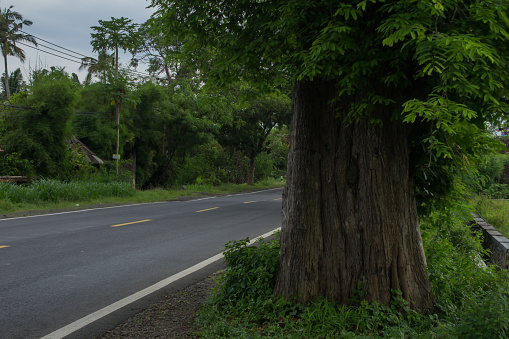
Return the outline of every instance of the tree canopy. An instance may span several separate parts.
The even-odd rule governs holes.
[[[215,62],[207,65],[209,77],[223,84],[240,77],[263,82],[289,78],[294,82],[292,132],[287,181],[284,196],[281,259],[276,295],[295,296],[306,302],[318,294],[340,302],[347,302],[360,283],[365,299],[389,302],[392,290],[400,290],[415,308],[430,309],[433,303],[431,287],[427,278],[416,212],[416,197],[421,214],[432,207],[452,186],[451,174],[462,170],[467,163],[474,160],[476,151],[494,145],[486,135],[487,124],[495,124],[506,116],[507,104],[509,3],[502,0],[442,0],[284,1],[256,1],[242,0],[217,2],[192,0],[151,0],[168,30],[182,35],[186,43],[182,51],[193,61],[205,60],[212,53]]]
[[[460,128],[484,128],[483,122],[498,123],[508,110],[507,101],[508,54],[509,20],[506,14],[507,4],[502,0],[480,1],[421,1],[417,0],[385,1],[374,0],[354,1],[228,1],[219,6],[213,1],[176,0],[153,0],[152,4],[159,9],[158,14],[167,28],[186,37],[188,58],[200,61],[200,52],[209,53],[203,46],[214,48],[214,68],[210,71],[220,83],[239,76],[263,79],[288,76],[294,80],[333,79],[340,89],[336,99],[348,103],[347,109],[337,113],[352,119],[368,115],[380,107],[393,105],[397,101],[394,117],[408,123],[431,122],[434,126],[433,133],[424,138],[427,153],[432,149],[437,157],[453,158],[460,153],[469,149],[462,137],[456,138]],[[396,95],[405,91],[405,99],[396,100]]]

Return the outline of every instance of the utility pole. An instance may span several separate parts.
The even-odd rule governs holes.
[[[117,124],[116,129],[117,135],[116,156],[117,156],[116,163],[116,168],[117,176],[119,173],[119,138],[120,116],[120,102],[117,100],[115,100],[116,110],[116,116]],[[118,87],[118,58],[119,56],[118,48],[118,44],[116,45],[115,56],[115,81]]]
[[[94,52],[100,52],[109,49],[114,50],[115,56],[115,81],[116,85],[115,94],[115,109],[117,126],[116,127],[117,135],[116,154],[112,155],[116,162],[116,168],[117,174],[119,173],[120,145],[120,115],[123,92],[118,82],[119,78],[119,48],[132,52],[139,43],[137,30],[138,24],[133,24],[131,20],[123,17],[117,18],[112,17],[110,21],[99,20],[99,26],[94,26],[90,27],[96,32],[91,34],[92,40],[91,42]]]

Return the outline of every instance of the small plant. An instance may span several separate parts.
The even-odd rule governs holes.
[[[509,187],[507,184],[493,183],[487,189],[483,191],[483,194],[490,198],[495,199],[509,199]]]
[[[220,279],[214,298],[215,302],[226,307],[233,306],[239,303],[244,303],[246,304],[255,303],[272,295],[276,280],[279,263],[279,232],[274,239],[266,242],[262,239],[258,240],[254,246],[248,246],[249,238],[241,240],[228,242],[225,246],[224,257],[226,268]]]

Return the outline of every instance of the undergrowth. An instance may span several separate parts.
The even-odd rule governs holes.
[[[225,245],[225,262],[227,267],[221,276],[213,294],[202,308],[195,324],[196,334],[204,338],[257,338],[266,337],[289,338],[376,338],[380,337],[401,338],[503,338],[509,336],[509,281],[507,273],[491,266],[484,267],[480,259],[483,253],[478,234],[473,234],[466,224],[470,217],[469,210],[461,212],[451,211],[431,214],[422,224],[423,241],[428,262],[428,270],[436,298],[436,313],[429,315],[424,315],[409,308],[408,302],[402,299],[399,291],[393,291],[393,299],[389,305],[363,301],[348,305],[342,305],[319,298],[306,305],[293,304],[283,299],[274,298],[273,294],[279,261],[279,235],[267,242],[259,241],[256,246],[248,247],[248,239],[230,242]]]
[[[25,185],[18,185],[14,183],[6,182],[0,182],[0,199],[5,203],[17,204],[22,203],[32,204],[49,202],[76,201],[94,199],[104,197],[125,197],[134,195],[135,191],[128,182],[118,181],[111,181],[105,182],[91,179],[82,181],[65,182],[52,179],[41,179]]]
[[[93,204],[111,203],[116,204],[152,202],[170,200],[183,196],[195,196],[205,193],[216,194],[235,193],[255,190],[282,187],[283,183],[278,180],[267,180],[259,182],[254,185],[241,185],[225,184],[217,186],[207,185],[191,185],[183,189],[179,187],[172,189],[165,189],[135,190],[132,186],[131,181],[111,175],[91,175],[70,181],[63,181],[44,179],[38,180],[28,184],[21,185],[5,182],[0,182],[0,214],[4,214],[30,210],[42,210],[74,207],[78,205],[82,207]]]

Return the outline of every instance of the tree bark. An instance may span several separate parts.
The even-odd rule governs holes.
[[[4,60],[4,66],[5,72],[4,77],[5,75],[4,82],[6,94],[6,99],[9,100],[10,98],[9,78],[8,67],[7,58],[7,54],[3,54]]]
[[[425,311],[432,310],[434,302],[431,285],[426,272],[426,265],[415,202],[412,192],[412,181],[410,168],[409,125],[391,120],[389,112],[378,112],[374,115],[382,121],[382,126],[370,123],[370,117],[361,117],[357,120],[349,122],[338,116],[339,110],[330,103],[338,94],[332,83],[320,80],[296,83],[294,90],[292,127],[286,184],[283,195],[283,218],[281,240],[281,263],[274,295],[297,299],[305,304],[317,295],[341,303],[348,303],[360,285],[364,293],[361,299],[389,303],[392,296],[391,290],[400,290],[404,298],[411,302],[411,307]]]

